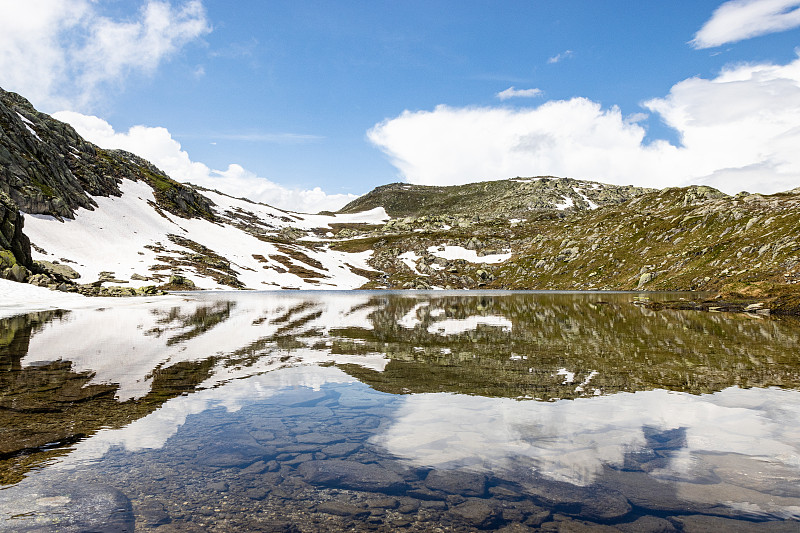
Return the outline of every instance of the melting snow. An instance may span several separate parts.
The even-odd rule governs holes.
[[[414,251],[410,251],[404,253],[397,256],[413,273],[420,276],[425,275],[417,271],[416,267],[416,263],[420,257]]]
[[[428,248],[428,252],[438,257],[450,260],[461,259],[474,263],[491,263],[491,264],[504,262],[510,258],[512,254],[508,253],[479,256],[475,250],[469,250],[460,246],[448,246],[442,250],[440,246],[432,246]]]
[[[585,195],[581,189],[577,187],[573,187],[573,190],[578,194],[579,194],[584,201],[588,203],[589,209],[597,209],[599,206],[596,204]]]
[[[150,266],[161,263],[157,258],[180,257],[174,251],[193,252],[170,241],[168,235],[174,235],[195,241],[227,259],[241,282],[250,288],[351,289],[361,286],[367,279],[351,271],[348,265],[365,270],[374,270],[366,263],[372,252],[350,253],[331,250],[326,247],[301,249],[302,253],[323,264],[322,270],[293,260],[297,265],[324,275],[315,283],[285,271],[284,265],[268,257],[272,255],[285,255],[273,243],[265,242],[227,223],[214,223],[201,219],[183,219],[166,213],[162,216],[148,204],[154,201],[152,190],[146,183],[123,180],[120,185],[122,197],[93,197],[99,206],[91,211],[84,209],[77,210],[74,219],[61,221],[46,215],[26,215],[25,230],[31,241],[49,253],[32,252],[35,259],[54,260],[68,259],[75,262],[68,264],[81,274],[80,282],[87,283],[97,280],[101,271],[112,271],[117,279],[130,282],[126,285],[134,287],[150,284],[154,281],[137,281],[129,279],[135,273],[146,277],[150,275]],[[209,191],[203,191],[215,203],[220,214],[241,208],[278,227],[290,226],[312,228],[319,227],[322,220],[332,221],[334,217],[318,215],[293,215],[268,206],[252,203]],[[182,274],[201,288],[226,288],[192,267],[182,266]],[[382,216],[374,210],[368,215],[352,216],[349,220]],[[253,254],[263,256],[264,260],[254,259]]]
[[[574,372],[570,372],[565,368],[560,368],[556,373],[556,375],[561,375],[565,376],[564,380],[562,384],[569,384],[574,382],[575,374]]]
[[[562,204],[558,204],[554,207],[559,210],[564,210],[569,208],[573,206],[574,202],[572,198],[568,197],[563,197],[564,203]]]

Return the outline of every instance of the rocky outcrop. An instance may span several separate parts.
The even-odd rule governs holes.
[[[73,218],[74,211],[79,208],[92,209],[97,205],[93,196],[120,196],[119,184],[122,179],[143,180],[153,188],[158,208],[184,218],[200,217],[214,219],[212,202],[190,186],[176,182],[146,160],[122,150],[104,150],[86,141],[70,126],[34,109],[30,103],[20,95],[0,89],[0,190],[4,191],[24,213],[45,214],[61,218]]]
[[[30,242],[22,230],[24,221],[22,215],[8,195],[0,190],[0,277],[17,281],[23,281],[29,276],[29,270],[33,265]]]

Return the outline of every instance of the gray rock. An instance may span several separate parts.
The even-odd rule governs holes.
[[[33,262],[40,271],[43,271],[56,278],[60,277],[68,279],[76,279],[80,278],[80,274],[71,267],[61,263],[56,263],[48,261],[41,260]]]
[[[498,517],[494,509],[487,503],[483,500],[479,499],[471,499],[451,509],[452,513],[466,522],[471,525],[480,528],[486,528],[491,527]]]
[[[324,447],[320,451],[330,457],[343,457],[349,455],[357,450],[361,448],[361,444],[343,442]]]
[[[632,522],[619,524],[615,525],[619,530],[625,533],[673,533],[677,531],[674,525],[669,521],[665,519],[653,516],[644,516]]]
[[[459,471],[438,471],[434,470],[429,473],[425,480],[425,486],[432,490],[444,492],[450,494],[458,494],[464,496],[483,497],[486,492],[486,477],[482,474]]]
[[[363,517],[368,515],[369,511],[344,502],[332,501],[324,502],[317,505],[316,510],[323,513],[347,517]]]
[[[345,441],[345,437],[341,435],[337,435],[324,432],[316,432],[296,436],[296,440],[301,443],[322,444],[332,444]]]
[[[237,443],[230,443],[211,446],[203,449],[198,455],[197,462],[202,465],[227,468],[234,467],[238,467],[243,468],[267,457],[272,457],[274,454],[274,449],[254,445]]]
[[[298,468],[298,472],[306,482],[311,484],[347,488],[355,490],[374,492],[397,493],[406,489],[406,484],[402,477],[382,467],[372,464],[364,464],[352,461],[340,460],[316,460],[303,463]]]
[[[143,525],[150,527],[154,527],[168,523],[172,521],[163,504],[154,500],[147,500],[142,504],[137,506],[136,513],[137,520]]]
[[[637,289],[641,288],[645,285],[653,280],[656,276],[657,275],[651,272],[644,272],[640,277],[638,282]]]

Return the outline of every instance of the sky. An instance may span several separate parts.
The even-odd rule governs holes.
[[[671,2],[571,0],[357,0],[334,2],[323,0],[0,0],[0,87],[25,95],[37,108],[72,124],[85,138],[105,148],[124,148],[145,157],[177,179],[297,211],[334,210],[379,185],[398,181],[430,185],[448,185],[521,176],[549,175],[652,187],[708,184],[731,194],[741,191],[771,193],[800,187],[800,0],[678,0]]]

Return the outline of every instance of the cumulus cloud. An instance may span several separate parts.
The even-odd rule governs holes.
[[[554,56],[550,57],[547,62],[549,64],[554,64],[559,62],[564,59],[571,58],[575,53],[571,50],[566,50],[566,51],[559,53]]]
[[[457,108],[439,105],[432,111],[406,111],[371,128],[367,138],[386,153],[407,181],[418,184],[447,185],[517,176],[546,175],[568,176],[614,183],[658,187],[705,183],[730,193],[746,190],[772,193],[800,186],[800,77],[800,58],[786,65],[756,64],[731,67],[712,79],[691,78],[674,85],[667,96],[645,102],[643,106],[680,134],[681,144],[677,147],[665,141],[645,142],[646,128],[638,122],[642,115],[623,116],[617,107],[606,108],[585,98],[546,102],[537,107],[518,109],[487,107]]]
[[[103,88],[119,83],[132,73],[150,74],[164,61],[172,56],[185,45],[210,31],[203,5],[199,0],[190,0],[176,6],[161,0],[146,0],[134,20],[117,21],[101,14],[98,2],[91,0],[27,0],[23,2],[5,2],[0,20],[0,69],[5,89],[22,93],[40,107],[54,109],[64,108],[81,109],[92,108]]]
[[[691,42],[692,46],[698,49],[709,48],[723,45],[766,34],[788,30],[800,26],[800,0],[730,0],[717,8],[709,19],[697,33]]]
[[[324,210],[337,210],[358,196],[350,194],[328,194],[318,187],[308,190],[286,188],[254,173],[237,164],[230,164],[226,170],[215,170],[200,162],[193,161],[165,127],[134,126],[125,133],[119,133],[107,122],[100,118],[71,111],[63,111],[52,114],[56,119],[69,123],[87,140],[107,149],[122,149],[136,154],[150,161],[177,181],[186,182],[217,190],[230,195],[268,204],[277,207],[294,211],[312,213]]]
[[[520,97],[527,98],[537,97],[542,95],[542,91],[538,88],[524,89],[516,89],[513,85],[507,89],[497,93],[496,97],[503,101],[512,98]]]

